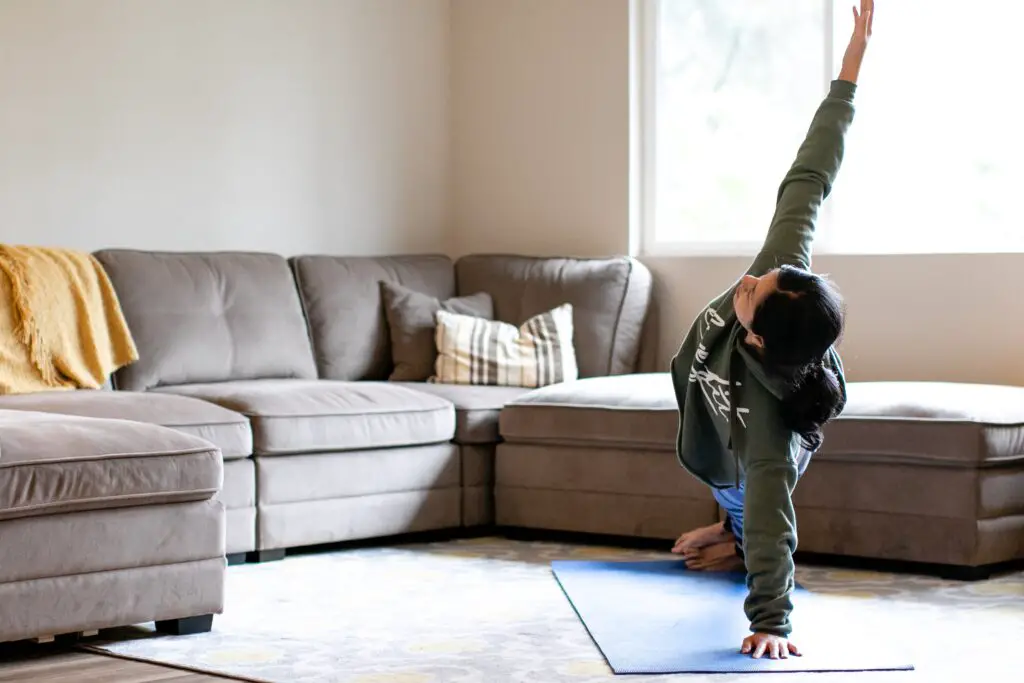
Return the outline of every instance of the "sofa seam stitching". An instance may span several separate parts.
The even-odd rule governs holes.
[[[110,502],[136,500],[146,497],[153,497],[174,496],[186,494],[211,494],[211,498],[201,499],[194,502],[209,500],[223,489],[220,488],[196,489],[129,494],[84,498],[86,497],[52,503],[43,503],[31,505],[5,508],[2,512],[30,512],[48,508],[88,502]],[[73,513],[89,512],[95,510],[77,510]],[[100,510],[113,508],[97,508]]]

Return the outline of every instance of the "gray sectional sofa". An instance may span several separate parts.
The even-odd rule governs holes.
[[[342,257],[308,256],[291,259],[260,253],[162,253],[107,249],[96,254],[114,285],[141,358],[114,374],[111,391],[77,391],[0,397],[0,475],[14,492],[29,491],[28,499],[10,501],[0,513],[0,539],[49,538],[35,527],[75,536],[77,544],[34,544],[21,562],[0,569],[0,596],[17,596],[0,617],[0,642],[156,620],[169,633],[208,629],[211,615],[223,610],[223,561],[279,559],[290,548],[418,531],[488,526],[494,523],[494,458],[500,409],[529,389],[393,381],[390,332],[381,297],[382,280],[443,301],[463,292],[489,294],[495,318],[515,323],[565,302],[573,303],[581,378],[637,371],[651,291],[651,273],[634,259],[542,259],[508,256],[470,256],[455,262],[444,256]],[[80,582],[103,579],[92,592],[78,590]]]
[[[183,633],[207,629],[222,609],[225,561],[278,559],[291,548],[429,530],[513,527],[672,539],[683,529],[715,521],[721,515],[711,495],[678,467],[674,457],[676,411],[664,360],[657,357],[651,273],[634,258],[577,259],[476,255],[454,260],[441,256],[350,257],[108,250],[96,253],[115,286],[140,359],[116,373],[108,390],[0,396],[0,597],[0,642],[154,621],[163,632]],[[827,431],[825,445],[797,491],[801,549],[816,552],[978,568],[1024,556],[1024,388],[932,384],[854,384],[847,412]],[[580,379],[537,389],[436,384],[397,368],[396,355],[418,335],[396,336],[383,282],[408,289],[425,309],[485,293],[493,318],[516,324],[568,301],[572,306]]]
[[[474,255],[454,263],[445,256],[348,257],[306,256],[286,260],[277,255],[228,253],[198,254],[104,251],[97,254],[113,282],[141,357],[113,378],[117,391],[181,397],[244,417],[251,427],[251,450],[225,457],[227,553],[255,552],[260,560],[279,557],[284,549],[415,531],[488,524],[493,521],[493,450],[498,441],[498,410],[527,389],[389,381],[393,360],[380,282],[392,282],[442,301],[458,295],[486,292],[493,300],[495,318],[517,323],[566,301],[574,304],[582,377],[627,373],[636,370],[642,328],[650,302],[651,276],[635,259],[573,260]]]

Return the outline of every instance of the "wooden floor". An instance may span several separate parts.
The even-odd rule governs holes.
[[[0,647],[0,683],[158,683],[224,683],[230,679],[184,671],[177,669],[72,650],[59,646],[18,645]]]

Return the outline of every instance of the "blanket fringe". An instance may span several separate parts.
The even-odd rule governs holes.
[[[12,301],[16,324],[15,333],[19,341],[29,349],[31,361],[40,374],[44,382],[52,387],[61,385],[58,371],[52,361],[52,355],[46,347],[31,309],[28,278],[22,262],[11,255],[7,246],[0,246],[0,268],[8,278],[11,286]]]

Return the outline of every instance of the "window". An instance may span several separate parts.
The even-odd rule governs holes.
[[[1024,252],[1024,225],[1018,197],[1024,190],[1024,131],[1015,101],[1015,12],[1006,0],[975,0],[969,7],[951,0],[903,1],[881,4],[856,98],[857,114],[848,137],[844,165],[822,212],[815,253],[911,253]],[[642,249],[648,253],[753,253],[760,246],[774,209],[776,191],[831,80],[836,77],[852,26],[851,0],[640,0],[638,19],[641,59]]]

